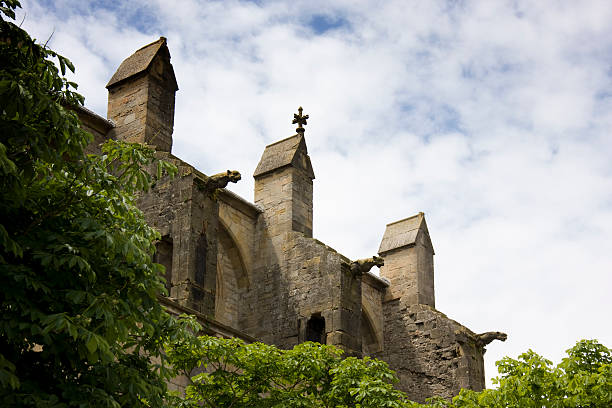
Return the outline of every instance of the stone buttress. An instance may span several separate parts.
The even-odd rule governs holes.
[[[267,146],[254,173],[255,183],[255,204],[263,209],[256,239],[259,244],[254,279],[255,284],[251,298],[253,310],[244,327],[246,333],[282,347],[291,347],[303,341],[315,341],[339,346],[351,354],[361,355],[360,319],[361,307],[361,278],[351,274],[349,266],[350,260],[312,237],[313,199],[313,184],[314,174],[307,150],[303,129],[298,128],[298,134]]]
[[[218,203],[210,197],[205,187],[208,177],[171,154],[174,117],[175,94],[178,89],[165,38],[161,39],[141,48],[123,62],[108,83],[108,118],[115,125],[109,133],[110,138],[131,142],[145,143],[156,149],[158,157],[174,163],[178,169],[178,175],[173,179],[167,177],[159,181],[151,191],[139,197],[138,204],[150,224],[160,231],[162,238],[157,247],[156,261],[165,266],[168,296],[180,304],[208,316],[214,316],[215,302],[217,259]]]
[[[387,225],[379,250],[379,255],[384,258],[385,265],[380,269],[380,276],[389,280],[390,284],[383,296],[384,332],[384,351],[377,355],[389,363],[390,367],[398,373],[401,387],[413,400],[422,402],[431,395],[451,397],[457,394],[461,388],[480,390],[484,388],[484,344],[480,336],[435,309],[433,256],[434,252],[423,212],[411,217]]]

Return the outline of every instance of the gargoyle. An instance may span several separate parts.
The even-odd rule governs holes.
[[[374,266],[380,267],[384,265],[384,261],[382,257],[375,256],[371,258],[361,259],[353,262],[349,265],[353,274],[360,275],[369,271]]]
[[[476,341],[478,346],[483,347],[495,340],[499,340],[504,341],[507,339],[507,334],[500,332],[487,332],[480,334],[476,335]]]
[[[227,170],[227,172],[218,173],[207,178],[204,182],[204,190],[211,192],[213,192],[221,188],[225,188],[230,182],[235,183],[241,179],[241,174],[237,171],[233,171]]]

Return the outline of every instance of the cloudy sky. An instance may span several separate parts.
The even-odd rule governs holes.
[[[18,19],[33,36],[71,59],[77,67],[76,79],[90,109],[105,117],[107,95],[104,87],[121,61],[142,46],[166,36],[180,89],[177,94],[173,153],[209,174],[232,168],[243,173],[243,180],[231,189],[252,201],[253,172],[265,145],[295,134],[291,118],[301,104],[310,118],[305,135],[316,176],[314,236],[353,259],[375,255],[386,224],[424,211],[435,248],[437,308],[477,332],[497,330],[509,333],[508,341],[491,343],[486,354],[488,379],[496,374],[494,362],[505,355],[515,356],[530,348],[556,361],[580,338],[595,338],[612,347],[612,23],[612,4],[608,1],[258,1],[132,0],[123,2],[71,0],[25,1]]]

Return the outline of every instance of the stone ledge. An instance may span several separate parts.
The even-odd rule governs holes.
[[[260,207],[255,204],[248,201],[242,197],[235,193],[224,188],[219,190],[219,199],[227,204],[231,207],[238,209],[246,215],[254,219],[256,219],[263,211]]]
[[[173,300],[164,296],[158,296],[160,303],[164,306],[172,313],[173,309],[177,310],[181,313],[184,313],[195,316],[199,322],[203,324],[203,331],[208,333],[206,334],[218,334],[227,338],[239,338],[248,343],[253,343],[259,341],[243,332],[223,324],[214,319],[212,319],[197,311],[188,307],[179,304]]]

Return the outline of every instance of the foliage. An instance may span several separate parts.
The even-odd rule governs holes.
[[[282,350],[260,343],[246,344],[240,340],[201,336],[169,342],[166,346],[169,359],[189,381],[184,399],[177,399],[177,405],[184,408],[203,407],[399,407],[423,408],[530,407],[565,408],[574,407],[606,408],[612,406],[612,354],[609,349],[593,340],[582,340],[568,351],[568,356],[557,366],[530,350],[515,360],[507,357],[497,363],[502,377],[493,380],[499,388],[477,392],[463,389],[452,401],[439,397],[431,398],[426,405],[408,401],[405,394],[392,388],[397,378],[384,362],[374,359],[342,358],[342,352],[337,348],[309,342],[298,345],[291,350]]]
[[[404,407],[404,394],[392,387],[396,377],[385,363],[375,359],[342,358],[342,351],[335,347],[308,342],[296,346],[290,350],[281,350],[276,347],[259,343],[247,344],[237,339],[224,339],[208,336],[201,336],[187,341],[183,340],[167,344],[169,359],[190,381],[186,391],[186,397],[180,405],[184,407],[361,407]]]
[[[155,161],[154,153],[145,147],[118,142],[108,142],[99,156],[85,154],[84,149],[93,138],[81,128],[74,110],[83,104],[83,97],[75,91],[77,85],[65,79],[66,70],[75,71],[69,60],[38,44],[13,22],[18,1],[0,1],[0,211],[0,406],[159,406],[164,404],[167,379],[174,375],[161,351],[162,343],[186,335],[189,321],[177,322],[158,304],[157,295],[163,291],[162,267],[151,262],[155,241],[160,235],[147,225],[141,212],[135,207],[133,193],[148,189],[154,180],[144,168]],[[160,162],[158,170],[172,170],[172,166]]]
[[[489,407],[493,408],[502,407],[538,407],[557,408],[576,407],[607,408],[612,406],[612,354],[611,350],[593,340],[583,340],[567,351],[568,356],[555,367],[552,362],[531,351],[521,354],[517,360],[506,357],[496,363],[501,376],[493,380],[499,388],[476,392],[464,389],[451,402],[437,398],[427,405],[414,404],[415,407],[441,407],[456,408]]]

